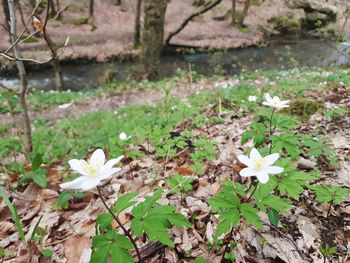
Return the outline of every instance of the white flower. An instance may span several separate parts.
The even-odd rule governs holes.
[[[58,108],[61,109],[67,109],[73,105],[73,103],[67,103],[65,104],[59,105]]]
[[[126,141],[131,138],[131,136],[127,136],[125,132],[123,132],[119,134],[119,139],[122,141]]]
[[[249,96],[248,99],[249,102],[256,102],[257,98],[257,96]]]
[[[73,159],[68,162],[72,170],[78,172],[81,176],[70,182],[59,184],[62,189],[82,190],[84,191],[89,190],[99,185],[102,180],[106,179],[121,170],[121,168],[114,168],[113,166],[119,162],[125,156],[120,156],[116,159],[112,159],[106,162],[104,153],[102,149],[97,149],[92,155],[88,161],[82,160]]]
[[[269,179],[269,174],[277,174],[282,173],[284,169],[281,167],[275,166],[271,166],[276,162],[280,155],[277,153],[272,154],[265,157],[261,156],[257,149],[253,148],[251,152],[249,157],[242,155],[238,156],[239,161],[247,166],[247,168],[245,168],[240,171],[240,176],[245,177],[256,176],[259,181],[263,184],[267,183]]]
[[[289,104],[289,100],[282,101],[278,96],[274,96],[272,99],[269,93],[266,93],[265,96],[266,101],[263,102],[263,106],[264,105],[276,108],[278,110],[282,108],[284,108],[289,107],[288,102]]]

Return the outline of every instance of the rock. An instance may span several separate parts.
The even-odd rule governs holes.
[[[293,0],[291,1],[287,1],[288,5],[292,8],[301,8],[305,10],[305,11],[314,12],[314,11],[327,14],[332,15],[334,16],[338,14],[340,10],[337,6],[329,4],[324,0]]]
[[[303,25],[306,19],[306,17],[304,9],[296,9],[289,11],[281,14],[281,15],[274,17],[268,21],[274,24],[274,29],[284,34],[301,34],[302,32]]]
[[[308,159],[303,158],[301,157],[298,161],[297,166],[299,169],[304,170],[310,170],[314,168],[317,164],[317,163],[312,161]]]

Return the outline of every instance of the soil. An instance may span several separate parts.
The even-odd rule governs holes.
[[[136,6],[136,0],[123,0],[121,6],[115,5],[112,0],[104,1],[95,1],[94,26],[87,24],[79,24],[79,20],[86,19],[88,15],[88,1],[76,0],[72,1],[66,0],[60,0],[61,9],[69,3],[68,7],[61,15],[59,20],[50,20],[47,29],[48,35],[61,47],[69,36],[69,45],[60,57],[61,60],[73,60],[78,58],[91,59],[98,61],[104,61],[113,57],[132,55],[137,55],[138,51],[133,49],[134,17]],[[272,17],[286,10],[285,1],[274,1],[266,0],[260,5],[252,5],[245,20],[246,28],[241,29],[231,26],[230,18],[222,21],[214,20],[214,17],[223,16],[230,8],[231,0],[224,0],[217,7],[189,23],[183,31],[172,39],[171,44],[175,45],[211,49],[239,48],[262,44],[266,38],[266,31],[272,32],[267,21]],[[165,36],[179,26],[184,19],[199,8],[191,6],[191,1],[185,0],[176,0],[169,3],[166,16]],[[38,42],[21,44],[24,56],[41,60],[49,59],[50,53],[42,38]],[[5,50],[8,46],[8,35],[3,27],[0,27],[0,50]],[[31,10],[23,4],[22,8],[25,14],[30,14]],[[239,1],[237,9],[241,13],[242,5]],[[18,13],[18,26],[22,24]],[[342,18],[337,22],[342,23]]]

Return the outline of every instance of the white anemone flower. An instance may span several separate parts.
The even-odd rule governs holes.
[[[256,102],[257,98],[257,96],[249,96],[248,99],[249,102]]]
[[[283,101],[277,96],[275,96],[272,98],[269,93],[266,93],[265,96],[266,101],[263,102],[263,105],[269,106],[277,109],[278,110],[282,108],[286,108],[289,107],[288,102],[289,104],[289,100],[285,100]]]
[[[126,141],[132,137],[130,136],[126,136],[128,135],[124,132],[123,132],[119,134],[119,139],[122,141]]]
[[[239,161],[247,166],[247,168],[245,168],[240,171],[240,175],[243,177],[247,177],[256,176],[259,181],[263,184],[267,183],[269,179],[269,174],[277,174],[282,173],[284,169],[281,167],[275,166],[271,166],[280,158],[278,153],[271,154],[265,157],[261,156],[257,149],[253,148],[250,153],[249,157],[242,155],[238,156]]]
[[[60,184],[61,189],[81,190],[85,191],[93,188],[100,184],[102,180],[106,179],[121,170],[121,168],[112,167],[116,164],[125,156],[119,156],[118,158],[112,159],[106,162],[105,155],[102,149],[97,149],[92,155],[88,161],[82,160],[73,159],[68,162],[72,170],[81,174],[81,176],[70,182]]]

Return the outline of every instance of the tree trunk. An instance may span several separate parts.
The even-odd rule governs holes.
[[[244,4],[244,8],[242,14],[242,15],[239,22],[240,26],[243,27],[244,25],[244,20],[247,15],[250,4],[250,1],[252,0],[246,0]]]
[[[134,37],[134,47],[137,48],[141,43],[141,14],[142,4],[142,0],[137,0],[136,13],[135,20]]]
[[[5,20],[4,23],[4,24],[10,32],[10,27],[9,22],[10,24],[10,18],[8,5],[7,0],[2,0],[3,11]]]
[[[50,15],[51,17],[55,17],[57,13],[54,1],[52,0],[53,1],[48,1],[48,3],[50,6],[51,10]]]
[[[61,67],[59,62],[57,58],[55,59],[54,59],[52,63],[55,77],[55,86],[57,91],[61,91],[63,88],[63,75]]]
[[[235,25],[236,21],[236,0],[232,0],[231,16],[232,19],[231,24],[234,25]]]
[[[17,60],[16,63],[18,70],[21,83],[20,98],[20,103],[23,113],[24,138],[25,138],[24,142],[27,153],[32,151],[32,138],[30,120],[26,101],[26,97],[28,86],[27,74],[26,73],[23,61]],[[17,32],[16,28],[17,24],[14,0],[8,0],[8,4],[10,17],[10,22],[11,42],[15,44],[17,37]],[[22,59],[21,51],[16,43],[13,48],[16,59]]]
[[[142,54],[141,58],[145,73],[145,77],[150,80],[155,80],[159,79],[160,67],[160,58],[163,47],[164,31],[165,16],[168,0],[145,0],[144,5],[144,26],[143,41]]]
[[[89,0],[89,19],[93,19],[94,13],[94,0]]]

